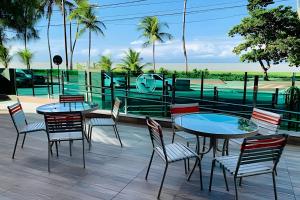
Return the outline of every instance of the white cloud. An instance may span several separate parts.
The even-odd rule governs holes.
[[[90,52],[91,57],[96,56],[98,56],[100,53],[99,49],[92,48]],[[82,49],[80,52],[81,55],[87,56],[89,51],[88,47],[87,49]]]
[[[134,41],[133,41],[129,44],[132,45],[141,45],[145,42],[142,40],[136,40]]]

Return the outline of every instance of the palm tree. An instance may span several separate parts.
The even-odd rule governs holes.
[[[11,61],[13,57],[9,54],[9,49],[5,47],[0,45],[0,63],[2,63],[6,69],[7,67],[8,69],[8,66]]]
[[[164,32],[162,32],[164,27],[168,28],[168,25],[165,23],[159,22],[159,19],[155,16],[151,16],[153,17],[147,17],[143,18],[138,27],[138,30],[143,32],[142,33],[141,37],[144,37],[147,41],[142,45],[145,47],[146,47],[152,44],[153,57],[153,61],[154,73],[156,68],[155,63],[155,46],[156,42],[164,43],[165,41],[165,39],[171,40],[172,39],[172,35],[168,33]]]
[[[104,56],[104,55],[100,57],[100,62],[99,60],[98,64],[101,68],[101,70],[103,70],[107,72],[110,72],[112,67],[112,61],[110,57],[108,56]]]
[[[84,14],[90,7],[90,5],[88,1],[86,0],[76,0],[76,7],[73,7],[68,17],[71,22],[75,19],[76,21],[76,30],[75,37],[73,43],[74,44],[70,44],[70,54],[71,52],[70,59],[70,68],[74,67],[73,66],[73,56],[76,45],[77,40],[79,37],[80,26],[82,23],[82,19],[85,14]]]
[[[17,53],[18,57],[19,56],[21,62],[27,66],[27,69],[30,69],[31,68],[30,65],[32,61],[33,57],[33,53],[28,49],[24,49],[26,50],[22,50],[18,52]]]
[[[183,51],[185,59],[185,63],[186,73],[188,72],[188,63],[187,54],[186,47],[185,38],[185,34],[186,18],[186,10],[187,0],[184,0],[184,4],[183,17],[182,32],[182,37]]]
[[[125,56],[121,61],[123,62],[117,66],[121,67],[121,68],[133,73],[135,75],[142,74],[143,72],[143,68],[148,65],[150,64],[148,63],[142,64],[143,57],[142,59],[140,56],[140,52],[135,51],[129,48],[128,52],[126,52]]]
[[[82,17],[81,23],[83,24],[83,28],[80,30],[79,35],[83,34],[86,30],[88,30],[89,36],[89,43],[88,62],[88,68],[90,68],[90,59],[91,45],[92,37],[91,33],[93,32],[97,34],[97,35],[99,34],[103,36],[104,36],[104,34],[103,29],[107,29],[106,28],[105,24],[101,21],[97,19],[97,16],[96,16],[92,7],[89,7]]]

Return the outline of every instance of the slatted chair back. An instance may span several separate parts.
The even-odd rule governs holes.
[[[18,132],[25,126],[27,125],[27,123],[25,115],[21,105],[18,99],[18,102],[12,105],[8,106],[7,107],[9,111],[11,117],[15,127],[16,128]]]
[[[276,134],[278,135],[257,136],[251,137],[244,139],[244,141],[241,147],[241,151],[236,171],[236,173],[239,173],[239,170],[242,165],[247,165],[257,163],[265,163],[271,165],[272,165],[272,170],[275,170],[287,141],[288,135],[282,134]],[[245,174],[248,171],[244,171]],[[252,170],[249,168],[250,171],[248,173]]]
[[[59,98],[59,102],[62,103],[67,103],[80,102],[84,102],[85,100],[84,95],[60,95]]]
[[[49,138],[50,134],[58,133],[75,132],[83,132],[84,129],[83,124],[83,118],[81,112],[73,112],[71,113],[48,113],[44,115],[48,137]]]
[[[254,107],[253,112],[251,117],[251,121],[255,122],[258,125],[259,129],[258,133],[262,135],[268,135],[277,134],[277,132],[279,128],[281,120],[281,115],[271,112],[255,108]]]
[[[167,161],[167,156],[165,148],[164,140],[163,138],[162,129],[160,125],[154,120],[149,117],[146,117],[146,121],[148,128],[152,144],[154,150],[156,147],[160,147],[163,151],[165,158]]]
[[[196,113],[200,111],[199,106],[199,104],[197,103],[192,103],[188,104],[172,104],[170,108],[171,117],[173,118],[178,115],[190,113]]]
[[[117,121],[119,114],[119,112],[121,101],[117,98],[116,97],[112,111],[112,117],[114,121]]]

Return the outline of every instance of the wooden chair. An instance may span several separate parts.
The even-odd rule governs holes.
[[[147,180],[150,168],[152,163],[153,157],[155,152],[165,163],[165,167],[163,176],[157,198],[161,197],[160,196],[163,185],[167,170],[169,164],[172,163],[179,161],[185,160],[190,158],[194,158],[199,159],[199,164],[200,178],[201,188],[203,188],[202,180],[201,161],[198,156],[197,153],[188,147],[180,143],[173,143],[165,145],[161,127],[155,120],[148,118],[147,116],[146,121],[148,127],[151,140],[153,149],[152,148],[152,153],[145,178]]]
[[[51,145],[52,143],[56,143],[59,141],[69,141],[82,140],[83,164],[83,165],[85,169],[85,164],[84,143],[84,138],[85,132],[84,134],[83,118],[81,112],[68,112],[64,113],[52,113],[46,114],[44,115],[45,119],[47,136],[48,136],[48,170],[50,173],[50,159]]]
[[[62,103],[67,103],[80,102],[84,102],[85,100],[84,95],[60,95],[59,98],[59,102]]]
[[[87,122],[88,126],[88,131],[89,145],[89,149],[91,148],[92,134],[92,130],[94,127],[101,126],[112,126],[114,130],[116,138],[118,139],[121,146],[122,148],[123,146],[117,127],[117,122],[119,114],[119,110],[121,102],[118,98],[116,98],[114,104],[113,108],[111,112],[111,117],[109,118],[92,118]]]
[[[252,113],[251,120],[252,121],[258,125],[259,129],[259,134],[262,135],[270,135],[277,134],[280,126],[281,119],[281,115],[279,115],[279,114],[267,111],[256,108],[254,108]]]
[[[238,199],[237,183],[237,179],[245,177],[258,175],[271,173],[273,180],[273,186],[275,197],[277,200],[276,185],[275,177],[276,171],[276,167],[280,159],[283,150],[286,144],[288,136],[283,134],[279,134],[275,135],[257,136],[246,138],[241,147],[241,151],[239,156],[228,156],[216,157],[212,162],[211,175],[210,180],[209,191],[211,191],[212,181],[213,177],[213,173],[216,162],[219,163],[223,170],[223,174],[226,186],[227,191],[229,191],[226,176],[226,171],[227,171],[234,176],[235,192],[236,199]]]
[[[17,132],[17,137],[15,143],[13,152],[12,159],[14,159],[16,149],[18,142],[19,137],[20,135],[24,135],[21,147],[23,148],[26,137],[27,134],[36,133],[36,132],[45,131],[45,123],[41,121],[33,123],[28,123],[20,102],[19,103],[19,99],[15,104],[8,106],[7,107],[12,120]]]

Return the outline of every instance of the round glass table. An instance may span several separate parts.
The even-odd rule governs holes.
[[[98,108],[98,104],[86,102],[73,102],[71,103],[55,103],[47,104],[40,106],[36,108],[36,112],[39,114],[52,113],[71,112],[82,112],[82,114],[85,114],[93,111],[97,109]]]
[[[258,130],[258,126],[250,120],[243,118],[235,116],[221,114],[211,113],[195,113],[189,114],[182,115],[175,117],[174,122],[176,127],[188,133],[196,135],[197,141],[197,152],[201,160],[203,155],[208,153],[213,149],[213,157],[215,157],[217,151],[221,151],[224,156],[225,152],[228,154],[228,145],[229,139],[238,138],[243,138],[257,134]],[[204,142],[206,137],[210,138],[210,142],[209,147],[205,149],[205,141],[201,151],[200,144],[199,136],[204,137]],[[224,139],[223,150],[218,150],[218,139]],[[189,180],[195,169],[199,160],[197,159],[188,177],[188,181]]]
[[[244,138],[253,135],[257,133],[258,129],[257,125],[251,121],[247,119],[240,117],[228,115],[212,113],[207,113],[203,114],[199,113],[190,114],[182,115],[175,117],[174,122],[176,127],[186,132],[199,136],[207,137],[215,139],[225,139],[240,138]]]

